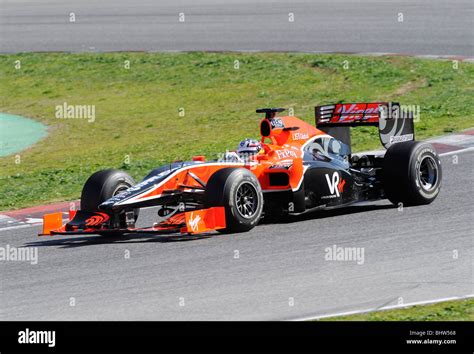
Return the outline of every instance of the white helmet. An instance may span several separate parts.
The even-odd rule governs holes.
[[[241,141],[237,149],[237,152],[240,156],[240,154],[253,155],[258,153],[262,148],[262,146],[260,142],[254,139],[250,139],[248,138],[246,139]]]

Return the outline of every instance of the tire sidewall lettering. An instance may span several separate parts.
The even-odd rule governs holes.
[[[440,162],[438,156],[436,152],[433,148],[425,146],[418,151],[414,153],[416,157],[412,163],[411,169],[411,173],[415,175],[412,176],[412,181],[414,181],[414,187],[419,194],[424,198],[428,199],[432,199],[437,196],[440,190]],[[426,191],[420,184],[419,177],[419,170],[422,160],[428,156],[432,157],[437,167],[438,177],[436,183],[435,188],[430,191]]]

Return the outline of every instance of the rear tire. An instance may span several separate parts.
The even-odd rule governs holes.
[[[393,203],[397,205],[401,202],[406,205],[419,205],[428,204],[434,201],[439,193],[441,185],[442,175],[442,171],[439,158],[433,146],[429,143],[413,141],[397,143],[389,147],[384,157],[383,164],[383,170],[384,188],[387,198]]]
[[[112,169],[108,169],[99,171],[91,175],[86,182],[83,188],[81,196],[81,210],[94,212],[99,210],[98,206],[107,200],[133,186],[135,182],[132,177],[123,171]],[[123,211],[117,215],[121,227],[126,227],[125,218],[125,212]],[[135,215],[135,221],[138,217],[139,209],[134,209]]]
[[[207,208],[217,206],[224,206],[226,214],[226,228],[217,230],[220,232],[229,233],[247,232],[257,225],[261,217],[263,208],[263,194],[258,180],[253,173],[244,168],[224,168],[214,173],[207,182],[203,205]]]

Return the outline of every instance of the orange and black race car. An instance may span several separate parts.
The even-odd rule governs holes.
[[[62,226],[62,213],[44,215],[43,235],[95,234],[112,235],[131,233],[200,233],[215,230],[222,232],[245,232],[256,226],[262,217],[298,214],[313,210],[346,206],[356,202],[388,199],[395,204],[416,205],[431,203],[439,194],[442,175],[440,161],[434,148],[430,144],[414,140],[413,117],[397,103],[389,102],[353,103],[319,106],[315,108],[315,126],[293,116],[277,116],[284,108],[257,109],[257,113],[266,114],[260,123],[261,151],[246,158],[221,159],[208,161],[202,156],[195,156],[192,161],[171,163],[153,170],[138,184],[125,172],[112,169],[95,172],[86,182],[82,192],[80,210],[70,212],[70,221]],[[351,154],[350,126],[377,126],[382,146],[388,150],[384,153]],[[138,229],[135,225],[140,208],[157,207],[156,223],[149,227]]]

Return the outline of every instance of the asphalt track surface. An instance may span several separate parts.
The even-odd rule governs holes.
[[[470,0],[307,0],[300,1],[280,0],[159,0],[132,1],[128,0],[1,0],[0,5],[0,52],[7,53],[29,51],[151,51],[293,51],[338,52],[374,52],[425,55],[454,55],[474,57],[474,2]],[[75,22],[69,22],[71,12],[75,14]],[[184,13],[184,22],[179,22],[179,13]],[[294,22],[290,22],[289,13],[294,13]],[[403,22],[399,22],[399,13],[403,14]]]
[[[399,209],[385,202],[307,215],[284,223],[260,225],[248,233],[229,235],[209,235],[205,237],[136,236],[108,239],[100,236],[84,237],[77,236],[38,238],[39,226],[0,231],[0,246],[20,247],[29,246],[38,247],[38,264],[17,261],[1,262],[0,307],[0,320],[269,320],[292,319],[450,297],[474,294],[473,255],[474,238],[472,196],[474,192],[474,151],[457,153],[458,163],[453,164],[453,156],[442,156],[444,179],[441,193],[432,205]],[[325,249],[334,245],[344,247],[359,247],[364,249],[364,262],[325,260]],[[140,216],[140,223],[153,223],[153,210],[149,209]]]

